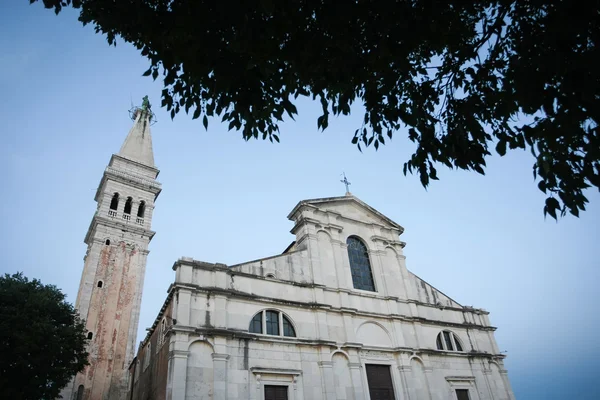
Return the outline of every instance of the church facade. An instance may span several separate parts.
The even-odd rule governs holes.
[[[162,308],[129,367],[129,400],[147,400],[253,399],[260,400],[394,400],[515,400],[512,391],[487,311],[461,305],[409,271],[403,255],[405,243],[399,240],[404,228],[348,192],[345,196],[300,201],[287,216],[294,224],[295,241],[281,254],[232,266],[181,258],[174,263],[175,277]]]

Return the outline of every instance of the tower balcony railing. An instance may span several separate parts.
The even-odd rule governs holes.
[[[131,221],[132,219],[131,214],[122,213],[122,219],[126,221]],[[137,217],[133,220],[139,225],[143,225],[145,221],[143,217]],[[111,217],[117,217],[117,211],[115,210],[109,209],[108,212],[108,216]]]

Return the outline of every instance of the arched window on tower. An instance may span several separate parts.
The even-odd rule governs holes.
[[[88,341],[89,340],[93,339],[93,334],[92,332],[88,332],[87,337]]]
[[[132,206],[132,201],[133,201],[132,197],[128,197],[125,204],[124,209],[124,214],[128,214],[129,215],[131,214]]]
[[[375,289],[367,247],[358,237],[350,236],[347,240],[347,248],[353,283],[354,288],[362,290],[375,291]]]
[[[137,217],[140,218],[144,218],[145,210],[146,205],[144,201],[141,201],[138,207]]]
[[[116,210],[118,209],[119,199],[119,193],[117,193],[115,192],[111,200],[110,206],[110,210]]]

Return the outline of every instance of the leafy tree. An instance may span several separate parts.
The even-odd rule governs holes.
[[[208,124],[207,117],[218,116],[233,129],[241,130],[245,139],[260,138],[278,141],[278,124],[286,114],[292,118],[297,112],[293,102],[299,95],[318,99],[323,109],[316,126],[327,129],[329,115],[349,115],[352,103],[358,100],[364,107],[364,118],[351,140],[359,149],[373,145],[376,149],[403,128],[417,149],[404,166],[404,174],[417,172],[424,187],[437,178],[436,165],[472,170],[484,175],[485,159],[495,150],[501,157],[510,149],[528,149],[534,157],[533,177],[547,197],[543,213],[556,218],[568,211],[577,217],[588,201],[582,191],[591,186],[600,188],[600,140],[598,130],[600,118],[600,53],[597,45],[600,33],[600,1],[540,0],[453,1],[415,0],[394,1],[360,0],[341,2],[324,0],[253,1],[157,0],[43,0],[45,6],[58,12],[68,4],[81,9],[80,22],[94,24],[96,31],[105,34],[110,45],[119,37],[135,46],[151,63],[144,75],[163,78],[162,105],[174,116],[183,110]]]
[[[58,398],[60,390],[65,387],[72,377],[87,365],[85,326],[80,320],[72,305],[65,301],[65,295],[53,285],[44,285],[38,280],[34,279],[30,281],[20,273],[12,275],[5,274],[0,280],[0,398],[5,399],[34,400]]]

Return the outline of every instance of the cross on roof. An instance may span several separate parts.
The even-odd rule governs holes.
[[[348,181],[346,176],[344,172],[343,175],[344,179],[339,181],[343,183],[344,183],[346,188],[346,194],[348,194],[350,193],[349,189],[349,185],[351,185],[352,184]]]

